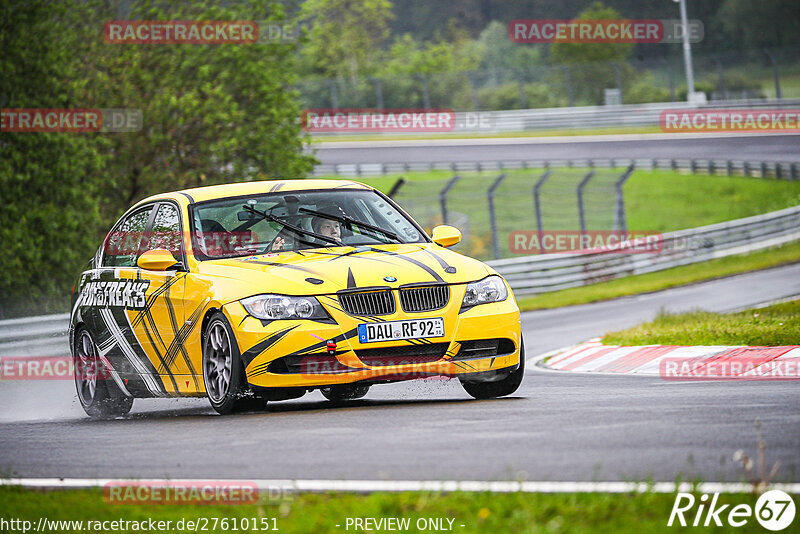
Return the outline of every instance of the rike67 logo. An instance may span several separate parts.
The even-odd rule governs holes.
[[[676,524],[682,526],[703,527],[728,525],[734,527],[741,527],[747,524],[755,517],[756,521],[764,528],[771,531],[782,531],[791,525],[796,514],[795,504],[791,496],[782,490],[771,490],[762,494],[758,499],[754,508],[747,504],[739,504],[735,505],[719,503],[720,493],[714,493],[712,497],[704,493],[698,499],[691,493],[678,493],[668,520],[667,527]]]

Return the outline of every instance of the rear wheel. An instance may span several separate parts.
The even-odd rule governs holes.
[[[515,392],[519,387],[524,376],[525,358],[524,344],[521,338],[520,343],[520,359],[518,368],[499,380],[478,382],[461,379],[462,385],[468,394],[477,399],[487,399],[500,397],[509,395]]]
[[[232,330],[225,316],[218,311],[211,318],[203,335],[203,374],[207,395],[214,410],[223,415],[238,412],[263,410],[267,403],[266,399],[253,393],[247,383],[243,362]]]
[[[83,409],[92,418],[112,418],[126,415],[132,409],[133,397],[125,396],[108,378],[109,373],[99,356],[97,348],[89,331],[84,327],[80,327],[76,334],[73,353],[75,383],[79,401]]]
[[[323,396],[327,399],[331,401],[353,400],[363,398],[368,393],[370,386],[368,385],[337,385],[321,388],[320,390]]]

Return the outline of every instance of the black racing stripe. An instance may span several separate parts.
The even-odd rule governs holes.
[[[178,336],[179,328],[177,323],[177,319],[175,315],[174,308],[171,299],[169,287],[164,296],[167,306],[170,319],[170,322],[173,333],[173,339]],[[184,344],[180,344],[180,350],[185,361],[189,358]],[[171,367],[174,363],[176,356],[172,356],[171,360],[168,362]]]
[[[455,268],[451,266],[441,257],[437,254],[427,249],[420,249],[424,252],[436,259],[440,265],[446,272],[451,274],[455,272]]]
[[[419,267],[429,273],[435,280],[441,282],[445,281],[434,271],[428,266],[421,262],[417,260],[398,253],[383,250],[370,247],[370,250],[389,255],[394,256],[398,258],[411,263]]]
[[[168,290],[170,286],[183,277],[177,276],[172,277],[167,280],[158,288],[149,295],[146,299],[145,307],[141,310],[139,310],[132,323],[132,326],[137,326],[144,318],[144,314],[148,312],[160,295]],[[146,281],[146,279],[142,279],[137,271],[137,281]]]
[[[335,256],[328,261],[335,261],[335,260],[373,251],[374,249],[370,248],[366,249],[359,248],[345,253],[331,253],[326,255]],[[392,265],[391,262],[387,262],[381,259],[368,256],[363,256],[359,259],[365,259],[382,263]]]
[[[272,360],[260,364],[252,368],[248,376],[249,377],[257,376],[268,372],[268,367],[276,360]],[[326,356],[331,355],[327,350],[311,353],[304,356],[313,356],[317,355],[322,356]],[[340,350],[334,351],[333,356],[335,356],[349,352],[350,352],[349,348],[348,350]],[[294,354],[290,354],[286,356],[294,356]],[[339,363],[341,365],[345,365],[340,362]],[[356,368],[350,368],[353,369],[358,369]]]
[[[125,310],[120,308],[108,308],[111,313],[111,318],[115,323],[135,355],[143,364],[150,375],[158,375],[156,368],[140,346],[133,330],[127,326],[128,320]]]
[[[306,355],[311,352],[315,351],[324,347],[327,348],[327,340],[325,340],[306,347],[295,352],[290,355],[296,356],[299,355]],[[358,328],[354,328],[333,338],[333,341],[338,344],[340,342],[349,339],[358,335]]]
[[[188,320],[183,325],[174,339],[167,352],[174,360],[174,356],[179,348],[184,346],[186,341],[196,325],[205,305],[205,301],[197,307],[190,316]],[[190,359],[187,354],[184,360],[192,375],[196,389],[199,389],[199,384],[196,371],[193,366]]]
[[[269,192],[271,193],[273,192],[277,192],[284,184],[285,186],[284,182],[278,182],[270,188]]]
[[[148,313],[148,321],[143,323],[143,328],[148,339],[155,352],[161,367],[164,371],[157,369],[158,374],[156,376],[160,377],[163,376],[164,372],[168,375],[173,385],[175,392],[179,395],[177,384],[174,377],[161,354],[151,334],[147,323],[149,322],[154,331],[158,334],[154,321],[150,313]],[[161,341],[162,345],[164,344],[162,339]],[[163,346],[166,350],[166,345]]]
[[[195,202],[192,196],[187,193],[183,192],[178,192],[178,193],[183,195],[189,200],[190,204],[193,204]]]
[[[357,287],[352,271],[349,267],[348,269],[347,282],[347,287],[348,289],[352,289]]]
[[[300,270],[308,273],[317,275],[318,273],[310,269],[295,265],[291,264],[287,264],[281,263],[256,260],[238,260],[246,263],[250,263],[275,267],[282,267],[292,269]]]
[[[300,325],[294,325],[275,332],[246,351],[241,354],[245,368],[260,354],[276,343],[292,330]]]

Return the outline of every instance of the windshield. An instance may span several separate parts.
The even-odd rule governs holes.
[[[201,260],[227,258],[272,252],[295,251],[336,246],[356,246],[401,243],[419,243],[428,241],[421,229],[392,203],[378,193],[368,190],[341,189],[337,190],[296,191],[232,198],[200,203],[192,209],[192,240],[195,257]]]

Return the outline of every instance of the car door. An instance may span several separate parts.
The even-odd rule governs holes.
[[[168,393],[175,395],[196,393],[200,390],[199,377],[203,369],[195,369],[187,351],[185,343],[191,329],[191,323],[186,322],[185,302],[186,264],[184,238],[185,234],[182,228],[180,206],[172,201],[162,201],[156,207],[140,254],[149,250],[168,249],[179,262],[175,267],[162,271],[152,271],[139,268],[137,273],[140,280],[148,282],[147,305],[133,319],[132,323],[136,336],[156,370],[159,379]]]
[[[90,286],[85,290],[85,304],[90,310],[100,356],[108,359],[113,368],[112,377],[123,392],[138,397],[165,396],[167,391],[158,376],[156,366],[145,351],[135,325],[141,325],[147,309],[149,297],[152,293],[151,280],[140,277],[136,262],[143,244],[146,231],[155,212],[155,204],[147,204],[124,216],[104,240],[98,266],[91,274]]]

